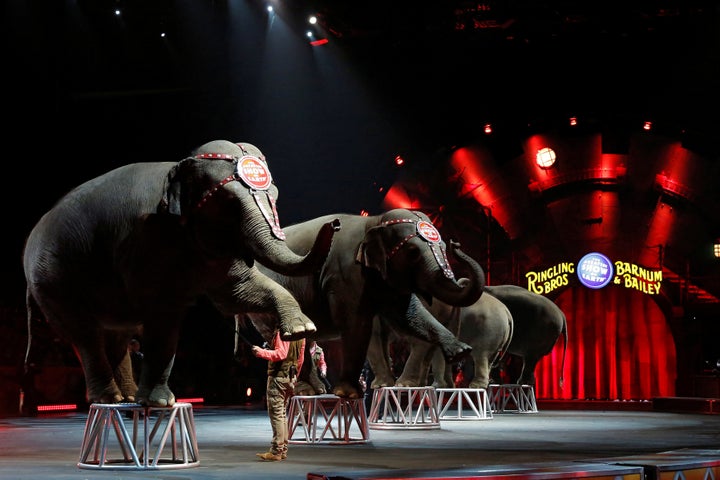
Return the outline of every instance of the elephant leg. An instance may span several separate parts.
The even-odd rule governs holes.
[[[425,341],[438,346],[448,362],[454,363],[463,359],[469,355],[472,349],[469,345],[461,341],[447,328],[435,318],[415,295],[409,295],[406,305],[398,304],[392,305],[390,309],[383,312],[382,317],[385,321],[389,321],[393,328],[402,333]]]
[[[523,358],[522,370],[521,371],[517,383],[523,385],[535,385],[536,380],[535,373],[535,369],[537,365],[542,357],[538,357],[530,356],[526,354]]]
[[[310,369],[309,382],[310,385],[316,394],[324,394],[328,393],[326,389],[324,384],[320,378],[316,365],[313,364]]]
[[[341,335],[343,359],[342,366],[338,381],[333,384],[333,393],[338,396],[354,399],[363,397],[364,393],[359,381],[360,376],[365,362],[371,335],[373,316],[356,315],[356,321],[346,323],[341,330]],[[353,316],[343,308],[338,308],[338,312],[333,312],[333,318],[352,318]]]
[[[487,352],[473,350],[472,358],[474,365],[474,372],[473,377],[469,384],[469,388],[480,388],[485,389],[489,386],[490,372],[490,364]]]
[[[439,349],[435,348],[433,351],[431,366],[434,378],[432,386],[436,388],[451,388],[454,386],[452,376],[451,364],[447,362]]]
[[[171,406],[175,404],[175,397],[168,384],[174,361],[179,335],[179,326],[182,315],[169,315],[170,319],[163,321],[159,318],[155,318],[154,322],[148,321],[144,322],[144,358],[140,381],[135,400],[142,405],[157,407]]]
[[[396,381],[396,386],[405,387],[418,387],[427,385],[427,377],[430,365],[430,361],[435,347],[426,342],[415,339],[410,339],[410,353],[400,376]]]
[[[82,365],[86,387],[86,398],[89,403],[118,403],[123,400],[123,396],[114,379],[113,369],[106,354],[104,331],[95,318],[88,316],[76,311],[63,311],[62,318],[72,318],[74,323],[57,321],[58,316],[53,313],[48,307],[44,309],[46,317],[51,324],[58,325],[57,329],[62,332],[65,337],[69,339],[77,357]]]
[[[132,361],[127,346],[131,337],[127,332],[113,331],[105,331],[105,349],[108,360],[113,371],[115,381],[120,390],[125,402],[135,402],[136,393],[138,388],[133,377]]]
[[[374,379],[369,387],[373,389],[384,387],[390,387],[395,386],[395,378],[390,366],[390,362],[388,350],[390,332],[386,323],[376,316],[373,320],[373,327],[367,351],[367,359],[374,374]]]
[[[319,377],[316,366],[313,361],[308,347],[306,348],[304,354],[303,366],[298,376],[298,380],[294,389],[294,395],[315,395],[328,393]]]
[[[249,267],[241,261],[236,261],[233,265],[229,274],[229,281],[209,294],[215,305],[224,313],[230,315],[241,313],[258,313],[275,315],[278,320],[282,338],[287,341],[306,337],[316,332],[317,328],[312,320],[303,313],[297,301],[287,289],[261,272],[255,266]]]
[[[114,376],[123,396],[123,401],[133,403],[136,399],[136,395],[138,388],[133,378],[132,362],[129,353],[127,353],[118,365],[114,372]]]

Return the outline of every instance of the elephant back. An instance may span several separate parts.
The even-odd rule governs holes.
[[[192,156],[205,155],[211,154],[220,156],[217,158],[239,158],[246,155],[254,156],[265,162],[265,157],[259,148],[249,143],[243,142],[234,143],[226,140],[214,140],[204,144],[192,151]]]

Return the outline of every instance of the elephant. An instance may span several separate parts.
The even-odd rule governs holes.
[[[512,316],[513,326],[512,335],[505,353],[520,357],[523,361],[522,369],[515,383],[523,385],[535,385],[536,381],[534,372],[537,364],[543,357],[551,352],[561,334],[564,338],[563,357],[561,364],[561,373],[563,369],[568,340],[567,321],[564,312],[549,298],[515,285],[484,286],[484,293],[482,297],[491,296],[501,301],[507,308]],[[419,372],[426,368],[423,357],[411,355],[402,374],[397,381],[393,381],[393,376],[388,364],[386,349],[389,340],[387,330],[380,324],[374,332],[371,346],[368,350],[368,358],[375,373],[373,388],[381,386],[420,386],[424,379]],[[470,339],[460,338],[472,345]],[[438,385],[444,385],[448,383],[447,379]],[[444,317],[437,317],[442,322]]]
[[[507,307],[497,299],[489,295],[482,295],[472,306],[456,307],[435,299],[427,307],[431,314],[451,331],[456,332],[456,337],[472,347],[471,357],[474,364],[474,375],[469,384],[469,388],[487,388],[490,382],[491,367],[501,359],[506,351],[513,335],[514,326],[513,317]],[[378,317],[373,327],[372,347],[368,349],[368,361],[375,374],[371,388],[392,386],[405,387],[415,387],[429,385],[428,374],[432,364],[433,379],[432,386],[439,388],[450,388],[454,386],[450,365],[433,344],[413,338],[409,339],[410,352],[401,374],[396,380],[390,367],[390,360],[387,348],[389,344],[388,324]]]
[[[461,251],[459,244],[451,241],[448,248],[429,218],[421,212],[405,209],[394,209],[372,216],[342,214],[320,217],[285,228],[288,246],[297,252],[307,251],[312,241],[311,233],[332,218],[338,218],[343,227],[335,236],[324,264],[316,274],[292,277],[264,270],[266,274],[288,289],[297,299],[306,315],[315,321],[317,332],[311,336],[319,340],[340,340],[342,352],[341,371],[331,393],[341,397],[360,398],[364,395],[358,379],[366,358],[374,316],[381,315],[399,331],[436,344],[450,361],[465,357],[472,350],[437,321],[423,305],[418,297],[437,297],[448,303],[460,306],[471,305],[481,297],[486,275],[478,263]],[[244,318],[236,318],[240,324],[249,320],[265,338],[269,338],[272,319],[265,315],[250,313]],[[456,279],[448,259],[448,250],[458,262],[458,267],[467,271],[464,278]],[[309,395],[317,393],[311,385],[308,389],[295,392]],[[307,377],[304,366],[299,378],[304,382]]]
[[[197,148],[192,155],[177,162],[138,162],[121,166],[84,183],[67,193],[37,222],[27,237],[23,252],[28,318],[28,349],[25,360],[30,355],[31,322],[44,317],[73,347],[85,375],[87,400],[92,403],[136,402],[149,406],[172,406],[176,400],[168,384],[176,352],[180,327],[187,309],[201,298],[208,298],[227,317],[243,311],[272,312],[279,320],[282,336],[287,339],[303,338],[317,329],[288,291],[259,271],[255,260],[287,275],[312,273],[323,263],[339,225],[335,219],[318,225],[307,255],[300,256],[287,247],[276,211],[277,190],[262,152],[255,145],[216,139]],[[127,348],[130,337],[142,328],[144,356],[139,385],[134,383]]]
[[[513,316],[515,327],[512,339],[506,353],[522,358],[522,368],[515,383],[523,385],[536,385],[535,369],[539,361],[553,350],[558,338],[562,335],[564,340],[561,366],[560,383],[562,387],[565,357],[568,343],[567,320],[565,314],[551,299],[516,285],[496,285],[484,287],[485,292],[498,299],[506,305]]]

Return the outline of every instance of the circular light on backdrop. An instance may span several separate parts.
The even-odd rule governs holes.
[[[556,159],[556,153],[550,147],[546,147],[538,150],[536,154],[536,164],[542,168],[549,168],[555,163]]]
[[[614,275],[614,266],[610,259],[606,256],[596,252],[586,254],[579,260],[577,267],[577,274],[581,283],[587,287],[593,289],[599,289],[604,287],[610,283]]]

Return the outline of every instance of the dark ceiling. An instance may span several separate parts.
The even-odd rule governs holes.
[[[3,8],[4,105],[8,114],[6,154],[18,159],[5,169],[21,185],[34,185],[20,194],[5,190],[2,199],[18,235],[7,235],[3,270],[14,293],[23,291],[19,260],[23,239],[38,217],[70,188],[111,168],[134,160],[179,159],[197,145],[214,138],[251,139],[266,150],[283,195],[278,202],[284,224],[335,211],[379,210],[376,185],[393,183],[395,174],[388,166],[395,153],[403,153],[413,162],[433,161],[437,152],[476,140],[485,121],[494,123],[499,136],[523,136],[528,125],[550,125],[571,115],[624,126],[649,118],[668,133],[690,136],[707,152],[717,157],[720,72],[720,9],[717,1],[489,1],[271,0],[277,12],[296,35],[279,61],[269,54],[284,30],[265,13],[266,2],[253,0],[80,0],[72,3],[38,0],[9,0]],[[329,44],[312,48],[303,37],[310,13],[318,15]],[[346,65],[328,62],[343,57]]]

